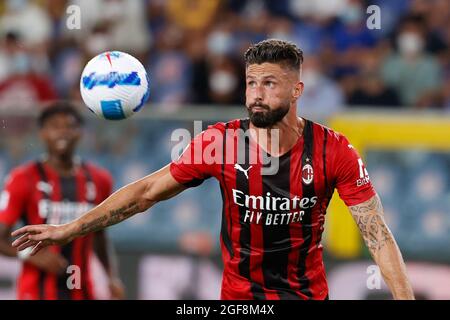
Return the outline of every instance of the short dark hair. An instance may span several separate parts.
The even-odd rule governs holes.
[[[271,63],[276,63],[285,65],[293,69],[298,70],[303,62],[303,51],[297,47],[294,43],[287,41],[275,39],[267,39],[251,46],[245,53],[245,63],[247,68],[251,64],[261,64],[266,62]]]
[[[55,115],[60,114],[64,114],[73,116],[77,120],[78,125],[82,126],[85,123],[81,115],[77,109],[72,103],[65,101],[59,101],[54,103],[53,103],[44,109],[40,114],[38,118],[38,125],[41,129],[45,125],[46,121]]]

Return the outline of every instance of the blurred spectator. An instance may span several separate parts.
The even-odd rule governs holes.
[[[78,47],[74,46],[70,46],[63,49],[61,48],[53,60],[53,73],[52,78],[59,96],[66,97],[70,96],[72,99],[71,92],[72,88],[76,88],[76,90],[79,90],[79,84],[81,73],[81,71],[84,66],[84,58],[82,52]]]
[[[417,106],[421,105],[421,101],[426,95],[435,94],[442,84],[442,80],[440,68],[438,61],[432,56],[425,51],[426,30],[424,28],[422,23],[414,17],[406,17],[402,24],[396,38],[397,52],[387,57],[383,64],[382,71],[382,75],[387,84],[393,86],[399,93],[401,104],[409,106]]]
[[[380,12],[382,12],[381,26],[382,27],[372,34],[379,39],[385,38],[388,36],[394,31],[397,26],[398,22],[401,18],[408,10],[412,0],[397,0],[393,1],[379,0],[371,0],[370,4],[376,5],[380,8]]]
[[[195,64],[193,84],[192,89],[193,94],[192,101],[196,103],[220,104],[225,105],[240,104],[244,103],[244,69],[239,62],[232,58],[222,55],[211,55],[206,59],[200,60]]]
[[[224,56],[220,57],[213,57],[209,62],[208,87],[207,85],[208,90],[209,102],[215,104],[242,104],[244,94],[241,90],[242,86],[243,72],[240,67],[239,64],[232,59]]]
[[[55,100],[57,96],[49,78],[44,76],[31,73],[27,73],[25,74],[14,74],[6,80],[0,83],[0,109],[27,110],[32,110],[43,103]]]
[[[89,40],[96,43],[90,48],[97,48],[103,50],[118,50],[124,51],[136,55],[142,55],[146,53],[151,43],[152,39],[147,28],[145,4],[144,1],[104,0],[71,0],[72,3],[81,7],[82,27],[78,34],[79,39],[84,42],[84,38],[89,34],[91,30],[97,30],[101,28],[103,33],[102,38],[98,37],[94,39]],[[95,54],[101,53],[97,51]]]
[[[57,0],[59,1],[46,0],[44,8],[45,8],[47,12],[49,17],[52,30],[51,33],[52,42],[58,42],[67,27],[66,24],[66,9],[70,0]]]
[[[337,16],[345,10],[346,10],[346,6],[347,0],[318,0],[314,1],[302,0],[289,0],[289,5],[290,9],[297,17],[302,18],[311,17],[323,19],[324,18],[332,18]]]
[[[298,41],[298,35],[294,29],[294,25],[292,21],[286,18],[278,18],[274,17],[267,38],[274,38],[283,40],[290,41],[299,45],[300,41]],[[303,43],[302,50],[305,50],[305,46]]]
[[[361,75],[360,79],[361,79],[358,89],[352,93],[348,100],[348,105],[365,106],[386,107],[399,106],[399,101],[398,96],[394,90],[390,88],[385,86],[379,74],[375,73],[367,73]]]
[[[347,102],[350,106],[355,105],[355,106],[390,107],[400,106],[399,98],[396,91],[392,88],[387,86],[383,81],[381,77],[380,71],[383,53],[379,48],[378,50],[368,50],[361,52],[359,63],[360,69],[357,78],[357,82],[354,91],[350,92],[347,98]]]
[[[5,12],[0,17],[0,38],[11,33],[15,34],[20,38],[21,44],[29,52],[29,62],[34,72],[41,73],[49,72],[50,67],[48,57],[48,45],[51,39],[51,22],[47,12],[33,1],[29,0],[7,0],[5,3]]]
[[[57,98],[53,85],[50,80],[46,75],[35,72],[32,68],[32,61],[33,57],[21,43],[18,35],[13,33],[8,33],[2,41],[0,48],[0,61],[4,61],[0,68],[2,77],[0,80],[0,109],[30,110],[43,103]]]
[[[111,27],[107,22],[99,22],[95,25],[94,25],[90,33],[86,37],[83,44],[83,47],[89,57],[92,57],[98,54],[108,50],[113,47],[113,43]]]
[[[363,51],[374,48],[378,40],[373,36],[374,30],[369,30],[366,26],[365,9],[361,0],[349,0],[344,10],[340,12],[339,21],[331,26],[330,37],[329,41],[331,44],[331,51],[326,52],[326,57],[331,63],[331,73],[337,78],[349,76],[359,71],[359,67],[358,62]]]
[[[187,53],[189,57],[192,62],[192,77],[189,91],[190,93],[189,97],[189,101],[196,104],[204,104],[208,102],[209,98],[206,92],[206,88],[208,83],[208,66],[207,61],[205,55],[207,45],[205,41],[203,41],[203,36],[200,34],[192,34],[188,43],[186,47]]]
[[[306,86],[301,104],[322,110],[325,93],[335,97],[328,110],[342,104],[340,96],[344,95],[347,103],[369,105],[382,104],[424,107],[448,105],[449,95],[442,79],[450,74],[450,2],[446,0],[314,0],[167,0],[5,0],[0,3],[0,35],[11,33],[21,37],[23,48],[12,55],[11,47],[3,43],[0,49],[0,82],[14,75],[28,73],[43,80],[50,74],[59,97],[79,99],[78,83],[82,68],[91,57],[105,50],[119,50],[131,53],[146,63],[150,70],[153,102],[181,104],[186,103],[241,103],[244,90],[242,56],[249,45],[267,38],[279,38],[292,41],[304,50],[306,62],[312,57],[320,59],[319,73],[304,73]],[[380,6],[382,13],[381,30],[370,30],[366,27],[367,7],[373,4]],[[78,5],[81,10],[81,30],[69,30],[66,25],[68,5]],[[376,68],[369,68],[365,65],[366,55],[377,56]],[[48,95],[51,90],[43,90],[42,95]],[[21,90],[15,85],[15,96]],[[22,96],[30,96],[27,88]]]
[[[165,0],[147,0],[147,22],[149,30],[153,34],[158,33],[164,26],[167,22],[166,15],[166,4]]]
[[[294,37],[294,41],[297,45],[301,47],[305,54],[306,55],[313,55],[320,54],[323,49],[325,43],[327,39],[329,30],[333,24],[333,20],[326,18],[319,18],[307,17],[299,21],[294,21],[294,28],[293,33]]]
[[[305,60],[302,71],[301,79],[304,83],[304,91],[299,101],[299,112],[302,113],[304,108],[321,114],[331,114],[343,109],[344,103],[344,96],[341,88],[331,79],[324,75],[321,69],[321,64],[318,58],[314,56],[310,56]]]
[[[433,54],[439,55],[445,52],[449,48],[448,44],[445,39],[445,34],[450,16],[450,2],[446,0],[436,0],[427,4],[428,5],[427,15],[419,16],[426,30],[426,50]]]
[[[5,0],[6,7],[6,11],[0,18],[0,31],[2,36],[9,32],[13,32],[19,35],[27,47],[32,47],[41,45],[50,40],[51,32],[51,26],[49,17],[46,11],[45,11],[30,0]]]
[[[152,61],[151,68],[153,76],[153,84],[151,84],[153,94],[151,100],[157,103],[170,104],[181,104],[187,100],[188,93],[189,73],[189,62],[186,58],[186,56],[179,52],[174,51],[170,52],[166,52],[153,56]]]
[[[211,32],[207,35],[206,42],[206,53],[212,55],[232,55],[235,49],[236,41],[233,36],[233,31],[228,24],[217,25],[213,30],[212,28]]]
[[[167,13],[170,20],[178,26],[192,31],[193,30],[205,29],[212,22],[219,7],[220,1],[218,0],[169,0],[167,4]]]
[[[151,43],[152,39],[147,29],[145,18],[144,1],[107,0],[105,4],[105,8],[113,8],[108,16],[109,23],[112,24],[112,38],[114,50],[119,50],[131,53],[137,55],[146,53]]]
[[[344,10],[342,10],[339,16],[341,23],[337,24],[332,34],[335,49],[339,52],[345,52],[352,48],[363,48],[372,47],[376,44],[376,40],[373,35],[373,31],[369,30],[366,26],[365,9],[361,0],[349,0]]]
[[[244,69],[241,63],[244,47],[248,47],[248,40],[260,31],[260,25],[254,20],[250,18],[248,22],[252,32],[240,36],[234,33],[234,29],[237,16],[230,13],[225,19],[221,19],[206,37],[204,45],[200,36],[194,37],[189,42],[188,50],[194,62],[193,69],[193,74],[191,89],[191,102],[198,103],[214,103],[227,105],[230,104],[239,104],[243,102],[244,74]]]
[[[150,100],[159,103],[166,104],[165,111],[169,111],[170,106],[178,106],[187,101],[189,92],[188,92],[191,76],[191,64],[188,57],[182,49],[183,39],[184,35],[182,30],[174,25],[169,25],[156,36],[158,46],[154,51],[149,60],[151,78],[150,83],[151,91]]]

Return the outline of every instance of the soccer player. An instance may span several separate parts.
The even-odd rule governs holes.
[[[20,220],[27,224],[66,224],[76,219],[109,196],[112,190],[112,178],[107,171],[90,163],[82,161],[75,155],[76,146],[81,137],[83,120],[77,110],[68,103],[58,102],[42,111],[38,119],[40,137],[46,147],[46,155],[42,158],[13,169],[6,181],[5,188],[1,195],[0,206],[0,254],[23,259],[23,267],[17,283],[17,294],[19,299],[94,299],[94,283],[90,269],[93,247],[109,278],[109,287],[112,298],[122,298],[124,290],[116,272],[115,259],[105,232],[101,231],[78,238],[69,244],[49,246],[32,257],[26,250],[18,253],[11,245],[9,238],[12,227]]]
[[[297,116],[297,101],[301,96],[304,85],[301,80],[302,51],[292,43],[271,39],[251,46],[245,54],[246,70],[246,106],[249,118],[214,124],[195,137],[179,158],[158,171],[120,189],[101,204],[73,222],[60,225],[28,225],[12,233],[20,237],[12,243],[19,251],[32,246],[34,254],[49,245],[66,243],[124,220],[178,194],[187,188],[196,186],[212,176],[219,181],[223,198],[221,244],[224,267],[221,294],[221,299],[328,299],[328,289],[322,257],[321,237],[324,225],[326,209],[335,188],[349,208],[373,257],[392,292],[395,299],[414,299],[412,289],[407,278],[404,261],[394,238],[384,220],[381,202],[370,181],[366,168],[357,152],[343,135],[321,125]]]

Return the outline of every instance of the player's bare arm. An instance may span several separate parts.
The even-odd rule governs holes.
[[[385,222],[383,209],[381,201],[378,195],[376,195],[367,201],[357,205],[349,207],[350,211],[358,226],[362,236],[373,258],[378,265],[383,276],[395,299],[414,299],[414,295],[406,273],[406,268],[401,254],[393,235],[389,229]]]
[[[158,171],[126,186],[120,189],[114,193],[99,205],[79,218],[70,223],[62,225],[31,225],[20,228],[12,233],[13,237],[20,236],[11,244],[19,250],[22,250],[28,247],[33,247],[32,255],[39,251],[43,247],[56,244],[60,245],[68,243],[77,237],[101,230],[107,227],[118,223],[148,209],[158,202],[164,200],[169,199],[187,188],[178,183],[171,175],[169,165],[168,165]]]

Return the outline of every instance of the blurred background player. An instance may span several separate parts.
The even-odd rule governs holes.
[[[83,119],[75,108],[67,102],[58,102],[43,110],[38,119],[39,135],[46,148],[46,154],[38,160],[27,163],[12,170],[7,179],[2,196],[2,205],[0,209],[0,254],[12,257],[17,256],[17,252],[10,244],[9,235],[12,227],[19,221],[26,223],[48,223],[53,224],[66,223],[75,219],[89,208],[103,201],[111,193],[113,181],[109,173],[104,169],[82,160],[75,155],[77,145],[82,135]],[[124,294],[121,282],[116,275],[117,268],[112,249],[105,232],[101,231],[78,239],[69,245],[48,247],[36,256],[19,253],[18,258],[23,260],[23,267],[17,285],[17,298],[22,299],[94,299],[94,288],[95,282],[91,274],[91,255],[94,250],[108,276],[111,298],[123,298]],[[66,269],[73,265],[79,268]]]

